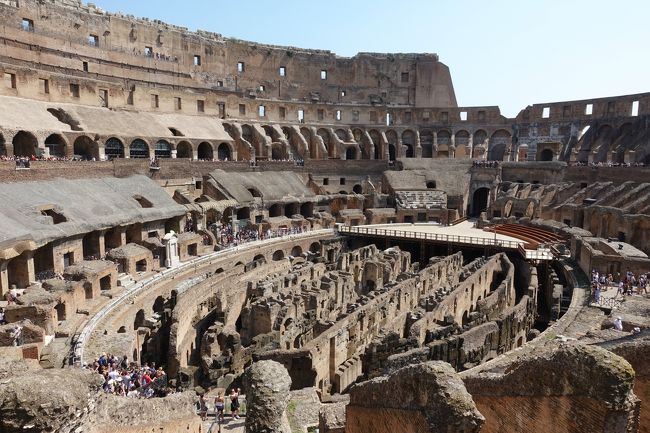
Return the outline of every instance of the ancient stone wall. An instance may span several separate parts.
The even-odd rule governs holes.
[[[564,346],[557,349],[544,350],[511,363],[506,371],[473,375],[470,370],[463,380],[477,407],[486,420],[482,431],[489,432],[515,431],[568,432],[584,431],[620,433],[637,430],[638,422],[634,416],[637,410],[638,400],[633,392],[634,372],[628,362],[608,351],[585,346]]]

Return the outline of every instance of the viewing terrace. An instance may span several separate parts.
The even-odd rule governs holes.
[[[364,226],[338,226],[338,233],[345,235],[349,235],[390,239],[406,241],[419,241],[426,243],[467,247],[492,248],[504,251],[518,251],[526,260],[553,260],[554,254],[550,247],[550,242],[546,244],[540,241],[531,242],[525,235],[529,233],[528,228],[524,227],[519,231],[510,227],[508,231],[502,230],[490,231],[477,228],[475,221],[466,220],[454,225],[445,226],[433,223],[413,224],[391,224]],[[544,239],[552,239],[554,243],[559,241],[556,236],[538,229],[534,229],[544,233],[537,233],[538,237],[544,235]]]

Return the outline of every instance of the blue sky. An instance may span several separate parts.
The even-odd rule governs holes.
[[[235,1],[211,0],[95,0],[96,5],[112,12],[119,11],[196,29],[210,30],[231,37],[273,44],[326,49],[343,56],[351,56],[358,52],[436,52],[441,61],[450,67],[459,106],[500,105],[503,114],[512,117],[529,104],[646,92],[650,91],[650,26],[646,23],[650,14],[650,0],[620,0],[615,2],[599,0],[400,0],[345,1],[341,0],[239,0]]]

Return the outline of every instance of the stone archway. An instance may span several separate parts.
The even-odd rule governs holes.
[[[104,146],[106,159],[124,158],[125,153],[124,152],[124,146],[122,142],[118,139],[114,137],[107,139]]]
[[[66,157],[66,148],[67,144],[64,138],[59,134],[52,134],[45,139],[45,147],[49,149],[49,155],[53,157]]]
[[[177,158],[192,159],[193,157],[193,151],[191,143],[187,141],[182,141],[177,144],[176,148],[177,152],[176,156]]]
[[[75,157],[79,157],[85,160],[99,160],[98,144],[89,137],[84,135],[77,138],[74,142],[73,147],[73,153]]]
[[[130,153],[129,151],[130,158],[149,158],[149,149],[148,145],[144,140],[140,139],[135,139],[130,146]]]
[[[548,149],[543,149],[540,154],[540,161],[553,161],[554,157],[554,154],[552,150],[547,148]]]
[[[200,143],[197,149],[197,155],[199,160],[210,161],[214,160],[214,153],[213,148],[211,143],[207,142],[203,142],[201,143]]]
[[[154,149],[154,153],[156,158],[171,158],[172,148],[171,144],[165,140],[160,140],[155,143]]]
[[[472,196],[471,212],[470,215],[475,217],[477,216],[488,207],[489,199],[490,189],[486,187],[482,187],[475,190]]]
[[[217,151],[218,159],[221,161],[227,161],[232,160],[232,155],[230,147],[227,143],[221,143],[218,147]]]
[[[13,146],[13,150],[14,156],[19,157],[29,157],[38,155],[38,141],[34,135],[28,132],[24,131],[19,131],[14,137],[12,141]]]

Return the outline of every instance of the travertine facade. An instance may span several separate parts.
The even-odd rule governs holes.
[[[207,431],[195,412],[193,392],[136,402],[101,392],[97,375],[60,368],[89,362],[106,352],[165,367],[171,388],[235,389],[248,376],[249,431],[303,431],[320,423],[321,432],[433,431],[648,432],[647,300],[640,288],[624,302],[592,305],[587,276],[592,271],[642,274],[650,271],[649,217],[650,93],[530,105],[510,120],[496,106],[458,107],[449,69],[435,54],[360,54],[347,59],[326,51],[265,45],[112,13],[72,0],[0,0],[0,67],[4,80],[0,88],[0,299],[7,325],[0,325],[0,431],[85,431],[94,432]],[[388,224],[381,235],[368,236],[340,227],[400,223],[402,236]],[[433,230],[460,228],[470,217],[484,237],[460,232],[444,236]],[[623,331],[612,331],[612,314],[621,314]],[[14,340],[15,325],[23,326],[23,344]],[[408,234],[408,227],[431,228],[431,233]],[[297,423],[296,406],[308,413]]]

